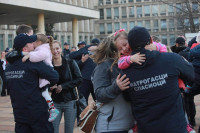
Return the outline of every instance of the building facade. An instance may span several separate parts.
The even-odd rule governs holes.
[[[71,6],[69,7],[73,9],[74,14],[73,14],[76,18],[76,14],[80,14],[81,11],[83,15],[85,13],[86,13],[90,14],[85,10],[90,9],[91,9],[91,13],[94,14],[94,5],[98,5],[96,4],[99,3],[93,0],[38,0],[39,3],[41,1],[46,2],[46,5],[49,4],[53,4],[60,6],[56,8],[58,8],[64,6],[62,5]],[[62,21],[65,21],[61,18],[54,18],[56,19],[63,20],[59,23],[53,23],[53,31],[55,39],[61,42],[63,46],[64,42],[68,42],[72,48],[72,46],[77,46],[77,44],[73,44],[73,21],[69,12],[69,19],[71,19],[71,22],[70,20],[65,22]],[[34,25],[30,22],[23,22],[17,21],[16,20],[14,24],[1,24],[1,19],[0,22],[0,51],[4,51],[7,47],[12,48],[13,44],[14,37],[16,36],[16,32],[15,32],[18,25],[23,24],[27,24],[34,27]],[[78,18],[78,23],[76,27],[78,31],[78,35],[76,43],[79,41],[85,41],[89,44],[92,38],[94,38],[95,34],[94,29],[94,20],[91,18],[87,18],[86,14],[83,19],[82,17]],[[0,10],[0,17],[3,16],[7,15],[9,13],[5,13]],[[4,0],[0,0],[0,7],[2,3],[3,4],[4,4]],[[43,18],[48,21],[48,15]],[[52,9],[52,11],[56,10],[57,9]],[[59,16],[59,15],[60,14],[56,15]]]
[[[190,24],[189,23],[189,19],[187,15],[185,17],[183,14],[186,9],[186,4],[181,0],[162,0],[164,2],[160,2],[161,0],[99,0],[97,8],[99,9],[100,13],[100,19],[95,21],[95,33],[98,38],[103,38],[109,34],[114,32],[122,28],[128,31],[135,26],[142,26],[147,28],[151,35],[155,35],[159,37],[162,43],[168,45],[174,45],[175,38],[179,35],[185,35],[185,33],[190,32],[189,29]],[[197,33],[199,29],[199,3],[194,0],[190,0],[190,5],[196,30]]]

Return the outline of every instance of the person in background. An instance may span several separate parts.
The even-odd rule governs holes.
[[[77,49],[75,46],[74,46],[72,46],[70,52],[70,53],[78,50]]]
[[[82,48],[75,52],[72,52],[69,56],[69,58],[74,59],[76,60],[81,71],[82,76],[83,78],[83,82],[78,86],[78,90],[81,96],[84,96],[88,104],[88,99],[90,94],[90,92],[92,96],[94,101],[96,100],[94,92],[93,83],[92,85],[91,76],[93,71],[96,66],[96,65],[90,57],[95,51],[100,41],[99,40],[95,38],[90,42],[94,42],[90,44],[92,45],[88,45]]]
[[[64,133],[73,133],[74,125],[76,117],[77,108],[76,103],[77,97],[75,89],[81,82],[82,81],[82,77],[79,68],[77,64],[74,60],[71,60],[62,56],[62,50],[60,42],[59,42],[55,40],[52,45],[53,64],[54,68],[59,74],[59,80],[56,85],[50,88],[52,92],[51,96],[54,102],[54,105],[59,111],[60,112],[57,117],[53,122],[54,129],[54,133],[59,133],[59,129],[61,118],[62,120],[62,116],[64,113]]]
[[[6,58],[9,62],[7,67],[5,71],[5,75],[8,83],[8,87],[10,90],[11,105],[12,104],[15,121],[15,133],[53,133],[53,127],[52,123],[48,122],[49,115],[48,108],[45,100],[42,96],[39,86],[39,78],[47,79],[51,85],[55,85],[58,80],[58,73],[51,67],[42,62],[33,63],[28,60],[24,63],[22,61],[22,56],[18,56],[11,60],[8,59],[13,57],[13,53],[7,53]],[[14,40],[14,44],[13,46],[14,50],[18,53],[29,52],[34,50],[33,42],[35,42],[37,38],[36,34],[31,36],[25,33],[23,33],[16,36]]]
[[[23,24],[21,25],[19,25],[16,31],[16,34],[19,35],[21,33],[27,33],[29,35],[33,35],[33,28],[30,26]]]
[[[6,81],[5,75],[6,63],[5,55],[5,51],[1,52],[0,67],[0,75],[3,82],[1,94],[1,96],[4,96],[9,95],[9,92],[7,87],[5,86],[7,86]],[[7,94],[6,92],[7,89]]]
[[[63,56],[65,57],[70,54],[70,52],[69,48],[70,44],[66,42],[64,43]]]
[[[86,46],[86,43],[84,41],[80,41],[77,46],[78,48],[79,49],[80,49]]]

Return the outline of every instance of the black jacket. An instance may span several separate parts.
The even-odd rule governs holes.
[[[24,63],[22,62],[22,58],[18,58],[16,61],[12,60],[13,62],[8,64],[5,71],[5,75],[8,83],[8,85],[7,85],[10,90],[10,94],[11,102],[13,109],[14,117],[16,122],[29,123],[35,122],[43,116],[48,113],[48,107],[46,102],[42,95],[42,94],[39,87],[39,78],[47,79],[53,86],[58,80],[58,73],[51,67],[42,62],[33,63],[28,60]],[[6,57],[9,58],[9,56]]]
[[[69,53],[69,58],[74,59],[78,61],[79,67],[80,68],[83,79],[90,80],[91,80],[91,76],[93,71],[96,66],[96,65],[90,57],[83,63],[81,61],[82,55],[85,54],[83,55],[87,54],[91,54],[89,50],[88,52],[88,48],[91,46],[94,46],[92,45],[89,45],[85,46],[86,47],[80,49],[80,50],[73,52],[70,54]]]
[[[62,65],[61,67],[62,71],[61,75],[59,72],[59,77],[58,85],[61,85],[62,87],[62,91],[60,93],[56,93],[54,89],[52,92],[52,95],[51,95],[54,102],[58,103],[62,102],[66,102],[77,99],[76,90],[75,92],[75,87],[76,87],[81,83],[82,79],[82,77],[79,68],[77,64],[74,60],[67,59],[67,61],[63,56],[62,59]],[[70,74],[71,72],[71,76]]]
[[[192,65],[185,61],[182,57],[177,54],[173,53],[160,53],[156,51],[150,51],[144,50],[139,52],[146,55],[146,61],[142,65],[132,64],[128,69],[124,70],[124,72],[130,80],[130,87],[125,93],[125,97],[132,102],[132,108],[134,116],[137,121],[139,130],[142,133],[182,133],[186,132],[186,123],[185,116],[183,108],[182,100],[179,87],[178,86],[178,77],[184,80],[190,81],[190,80],[194,79],[194,71]]]

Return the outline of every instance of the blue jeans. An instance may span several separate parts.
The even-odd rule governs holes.
[[[54,106],[57,107],[55,108],[59,110],[59,113],[57,117],[53,122],[54,129],[54,133],[59,133],[59,127],[63,112],[64,114],[64,129],[65,133],[73,133],[74,126],[76,115],[77,109],[76,104],[76,100],[71,100],[73,101],[70,101],[66,103],[63,102],[59,103],[54,103]]]

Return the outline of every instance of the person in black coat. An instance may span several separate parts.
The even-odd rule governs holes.
[[[90,55],[94,54],[93,53],[100,41],[97,39],[93,40],[91,45],[88,45],[82,48],[77,51],[73,52],[70,55],[69,53],[69,58],[74,59],[76,60],[78,64],[81,71],[82,77],[83,77],[83,81],[78,88],[79,91],[81,95],[83,95],[87,101],[90,94],[90,92],[94,100],[96,100],[94,92],[93,83],[92,85],[91,76],[93,71],[96,66],[96,65],[93,61],[89,56]]]
[[[152,42],[150,35],[147,30],[143,27],[135,27],[131,29],[128,35],[128,40],[129,44],[133,51],[132,55],[140,51],[141,54],[145,54],[146,58],[145,62],[140,65],[132,63],[130,67],[123,71],[130,80],[130,88],[125,91],[125,98],[131,102],[132,106],[132,112],[138,124],[138,128],[139,132],[158,133],[182,133],[186,132],[186,122],[180,90],[178,84],[178,78],[185,80],[190,80],[194,79],[194,73],[192,65],[185,61],[182,57],[177,54],[173,53],[160,53],[156,51],[149,51],[144,49],[144,47]]]
[[[51,88],[52,92],[51,96],[54,102],[55,106],[59,111],[60,112],[57,117],[53,123],[54,129],[54,133],[58,133],[59,131],[59,127],[62,116],[63,113],[64,115],[65,131],[63,132],[68,133],[73,133],[74,125],[76,116],[77,108],[76,103],[77,97],[75,87],[76,87],[81,83],[82,79],[82,77],[79,68],[77,64],[74,60],[67,59],[62,56],[61,55],[62,51],[60,42],[56,41],[54,41],[52,45],[53,64],[54,68],[59,74],[59,80],[57,84]]]

